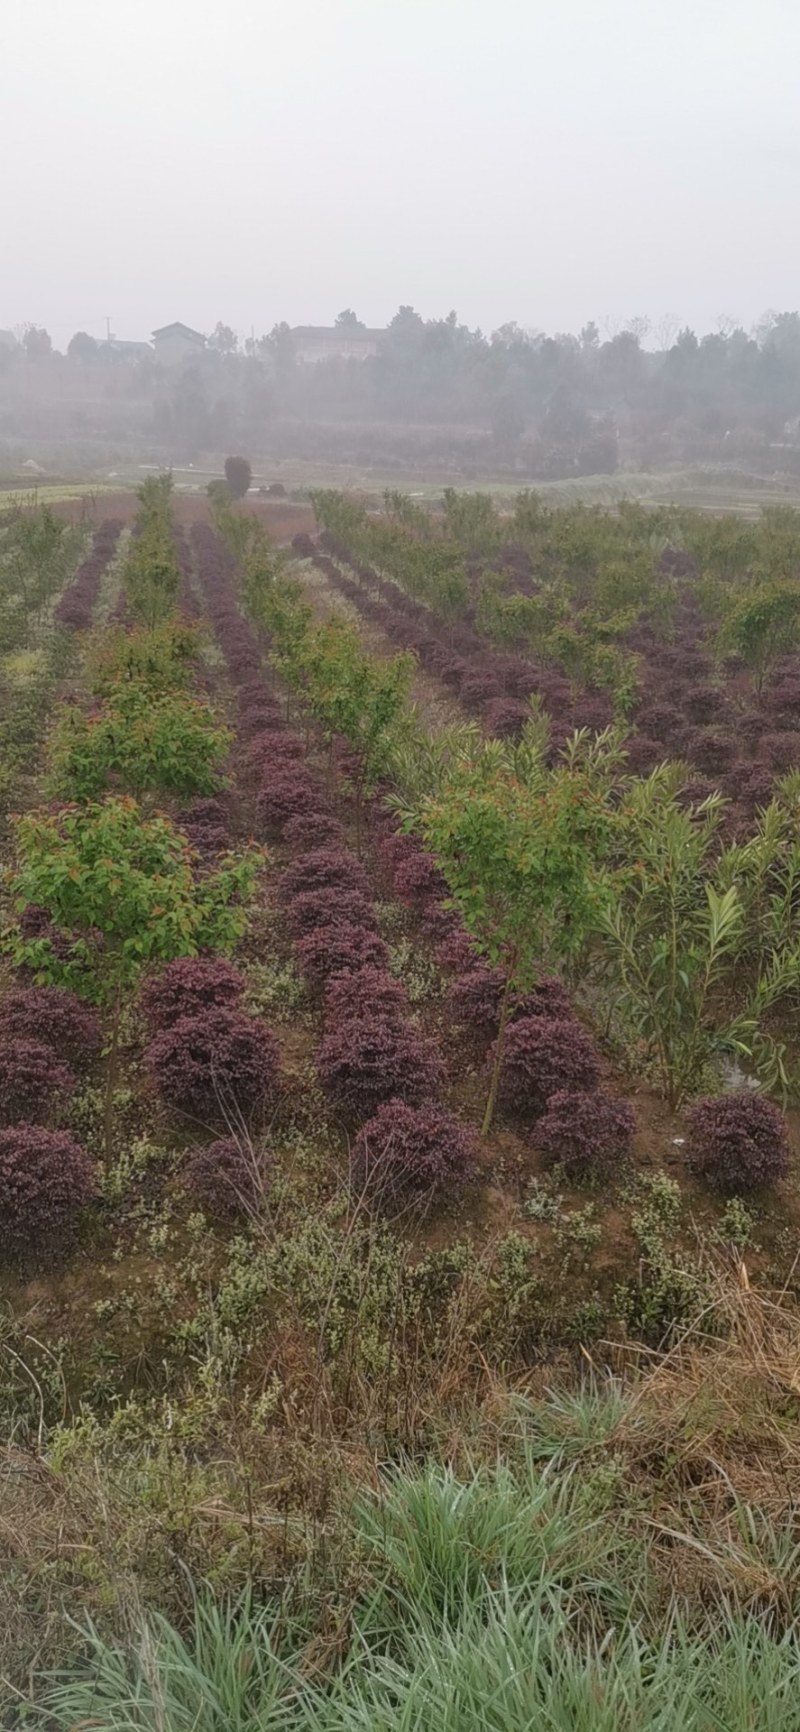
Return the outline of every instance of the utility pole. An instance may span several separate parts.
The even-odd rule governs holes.
[[[110,317],[106,315],[107,338],[107,342],[111,342],[111,324]]]

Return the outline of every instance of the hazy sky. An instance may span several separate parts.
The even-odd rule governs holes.
[[[429,317],[456,307],[461,318],[488,331],[508,319],[546,330],[576,329],[591,316],[618,329],[631,315],[672,313],[704,330],[728,313],[750,326],[766,308],[800,307],[800,0],[231,0],[0,0],[0,327],[43,322],[61,347],[77,327],[102,335],[108,313],[116,335],[134,338],[176,318],[208,331],[220,317],[243,333],[268,331],[275,321],[328,322],[347,304],[369,323],[383,324],[403,301]]]

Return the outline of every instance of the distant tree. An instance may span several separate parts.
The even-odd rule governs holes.
[[[492,432],[494,441],[500,449],[511,450],[517,445],[525,430],[525,415],[516,397],[506,392],[497,399],[492,412]]]
[[[97,341],[89,334],[83,331],[75,332],[68,345],[67,352],[69,359],[81,362],[91,361],[97,357],[98,351]]]
[[[23,338],[23,344],[28,360],[39,360],[51,356],[53,347],[51,337],[45,329],[31,324],[27,326]]]
[[[245,497],[251,484],[252,476],[251,464],[248,459],[240,456],[228,456],[225,460],[225,477],[230,494],[235,500]]]
[[[296,350],[291,328],[285,320],[273,326],[268,338],[263,338],[261,346],[264,352],[273,356],[276,375],[280,379],[286,379],[294,370],[296,359]]]
[[[367,328],[351,308],[346,308],[337,315],[335,321],[336,328],[362,331]]]
[[[235,354],[238,349],[238,338],[233,329],[219,320],[214,330],[208,338],[208,347],[221,355],[228,355]]]

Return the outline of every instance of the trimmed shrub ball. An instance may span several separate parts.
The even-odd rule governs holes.
[[[67,1100],[75,1090],[76,1080],[69,1068],[57,1058],[52,1049],[41,1041],[6,1037],[0,1040],[0,1123],[7,1125],[28,1121],[38,1125],[49,1119],[59,1100]]]
[[[246,763],[253,769],[259,769],[265,774],[273,769],[277,772],[285,769],[288,765],[302,762],[307,754],[304,742],[297,734],[267,728],[255,732],[249,739],[245,752]]]
[[[211,1219],[222,1223],[232,1221],[255,1210],[264,1197],[272,1163],[269,1157],[234,1138],[223,1138],[196,1147],[189,1152],[182,1169],[182,1183],[191,1202]]]
[[[88,1157],[68,1133],[51,1131],[35,1125],[17,1124],[0,1131],[0,1213],[4,1236],[15,1245],[23,1245],[70,1230],[79,1211],[91,1198],[94,1192],[93,1167]]]
[[[204,797],[198,796],[185,803],[178,812],[176,822],[181,829],[186,824],[205,824],[228,828],[229,816],[226,807],[221,800],[215,797]]]
[[[423,849],[417,848],[396,864],[393,879],[395,895],[408,906],[419,908],[431,900],[438,901],[448,895],[448,886],[433,857]]]
[[[342,924],[361,925],[373,931],[377,930],[375,917],[371,904],[360,893],[337,887],[304,892],[293,898],[286,907],[286,917],[289,930],[293,937],[302,937],[316,930]]]
[[[237,1009],[213,1009],[182,1018],[156,1036],[144,1052],[145,1065],[163,1102],[195,1117],[213,1121],[226,1116],[249,1116],[260,1112],[276,1089],[280,1053],[272,1033],[260,1022]]]
[[[544,1115],[538,1120],[533,1135],[534,1144],[551,1164],[560,1163],[572,1178],[599,1177],[609,1174],[629,1154],[636,1123],[633,1110],[628,1103],[618,1101],[601,1091],[590,1093],[561,1089],[549,1098]]]
[[[712,776],[722,774],[729,766],[735,754],[735,742],[732,736],[719,729],[709,727],[696,730],[689,734],[686,743],[686,754],[690,762],[697,766],[703,772]]]
[[[264,734],[279,735],[281,731],[282,718],[279,706],[266,700],[239,706],[239,732],[241,737],[249,741],[255,737]]]
[[[321,849],[344,849],[346,845],[344,826],[335,817],[310,813],[294,817],[285,824],[282,838],[289,847],[304,852]]]
[[[54,986],[14,986],[0,999],[0,1039],[7,1038],[38,1041],[50,1047],[58,1054],[66,1054],[70,1059],[85,1062],[98,1056],[102,1045],[102,1028],[98,1017],[74,992]]]
[[[356,892],[366,898],[369,894],[368,878],[358,860],[346,850],[318,848],[302,856],[287,867],[281,878],[280,898],[285,903],[306,892],[334,889]]]
[[[506,976],[501,968],[478,961],[454,981],[448,998],[454,1015],[468,1025],[496,1036],[499,1027]],[[547,1017],[551,1019],[573,1020],[568,992],[556,977],[543,976],[529,992],[512,999],[509,1015],[512,1023],[535,1017]]]
[[[524,1018],[540,1017],[568,1021],[574,1021],[570,997],[563,983],[555,976],[542,975],[532,988],[517,1000],[512,1008],[512,1021],[518,1021]]]
[[[797,732],[783,731],[763,734],[759,746],[759,757],[777,774],[782,774],[797,766],[800,756],[800,737]]]
[[[327,983],[324,1002],[326,1019],[333,1025],[352,1019],[378,1018],[382,1019],[401,1018],[408,1013],[408,1001],[406,992],[400,983],[384,969],[368,966],[355,971],[346,971],[335,975]]]
[[[435,1092],[444,1080],[444,1068],[438,1053],[408,1025],[395,1019],[370,1017],[347,1022],[326,1032],[318,1049],[317,1066],[322,1087],[337,1108],[350,1121],[361,1122],[371,1117],[380,1105],[395,1097],[413,1105],[420,1105]]]
[[[230,851],[232,846],[230,835],[225,826],[203,823],[184,823],[182,827],[184,835],[201,862],[210,860]]]
[[[524,702],[510,698],[497,698],[487,703],[483,712],[483,721],[487,732],[495,738],[519,739],[531,714],[529,706]]]
[[[772,1184],[785,1175],[789,1164],[789,1143],[785,1118],[775,1106],[760,1095],[745,1090],[703,1100],[686,1111],[687,1162],[692,1171],[716,1188],[731,1192],[755,1189]]]
[[[428,1200],[435,1195],[465,1182],[473,1170],[475,1159],[475,1140],[470,1131],[449,1111],[436,1107],[417,1109],[398,1099],[393,1099],[381,1108],[360,1130],[353,1149],[352,1184],[358,1194],[366,1190],[375,1201],[384,1205],[404,1202],[415,1197]]]
[[[300,765],[283,764],[265,772],[257,798],[257,814],[262,825],[277,834],[281,833],[285,824],[294,816],[328,812],[328,803],[319,781]]]
[[[364,967],[387,968],[389,958],[387,948],[379,934],[365,926],[346,923],[338,924],[316,930],[296,941],[295,952],[301,971],[313,980],[323,982],[333,975],[345,971],[356,971]]]
[[[499,1025],[506,976],[501,968],[478,962],[456,978],[452,984],[448,998],[449,1008],[456,1019],[475,1029],[483,1030],[489,1035],[496,1035]]]
[[[180,958],[170,963],[143,983],[139,998],[140,1007],[151,1031],[159,1031],[171,1027],[181,1018],[207,1011],[238,1006],[244,992],[246,983],[243,977],[232,964],[222,957],[203,956]]]
[[[500,1079],[500,1098],[506,1109],[523,1117],[537,1117],[543,1113],[551,1096],[561,1090],[594,1091],[600,1079],[599,1057],[592,1042],[579,1023],[573,1020],[535,1017],[518,1020],[508,1028]],[[490,1065],[494,1055],[493,1048],[489,1055]]]

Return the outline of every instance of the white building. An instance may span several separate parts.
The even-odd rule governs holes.
[[[184,361],[196,359],[205,352],[206,344],[205,336],[180,322],[175,322],[156,330],[152,334],[156,361],[167,367],[178,365]]]

